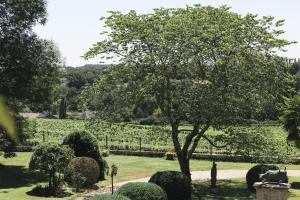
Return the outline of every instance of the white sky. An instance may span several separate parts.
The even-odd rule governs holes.
[[[104,30],[99,18],[103,16],[107,16],[107,11],[114,10],[125,12],[131,10],[135,10],[139,13],[147,13],[151,12],[153,8],[164,7],[183,7],[187,5],[197,4],[217,6],[226,4],[231,7],[233,11],[241,14],[250,13],[258,14],[259,16],[268,15],[274,16],[277,19],[286,19],[285,24],[283,28],[286,32],[284,36],[287,39],[300,42],[300,0],[210,0],[48,0],[48,20],[45,26],[38,25],[34,29],[37,34],[42,38],[53,40],[58,46],[68,66],[80,66],[91,63],[99,63],[99,59],[85,60],[80,57],[95,43],[102,39],[99,33]],[[287,52],[281,55],[293,58],[300,58],[300,44],[295,44],[286,48]]]

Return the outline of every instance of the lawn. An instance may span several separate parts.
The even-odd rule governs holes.
[[[212,194],[210,188],[210,182],[208,181],[200,181],[194,182],[193,187],[194,192],[193,193],[193,200],[249,200],[255,200],[255,193],[251,192],[248,191],[246,184],[244,179],[238,178],[240,179],[237,179],[219,180],[217,184],[218,190],[217,194]],[[289,181],[291,185],[291,189],[289,191],[289,200],[296,200],[300,199],[300,181],[299,177],[289,177]]]
[[[46,181],[46,177],[40,173],[28,172],[28,164],[31,154],[32,153],[18,153],[17,157],[8,159],[0,158],[0,200],[35,200],[39,199],[44,200],[49,198],[34,197],[27,194],[37,183]],[[109,165],[116,164],[118,167],[118,174],[115,180],[118,182],[150,176],[157,171],[162,170],[180,170],[177,161],[167,161],[162,158],[153,158],[126,156],[119,156],[111,155],[106,158]],[[218,169],[248,169],[255,164],[246,163],[218,162]],[[211,166],[211,161],[195,160],[191,160],[191,171],[204,170],[210,170]],[[244,184],[243,179],[240,179],[236,184],[236,179],[228,185],[230,186],[239,188],[239,184]],[[66,200],[72,199],[76,196],[72,194],[72,196],[61,198],[51,198],[51,200],[59,200],[57,199]],[[98,183],[99,188],[110,183],[109,179]],[[287,169],[300,169],[300,165],[288,165]],[[300,192],[297,190],[293,190],[292,195],[300,196]],[[223,185],[225,186],[226,180]]]

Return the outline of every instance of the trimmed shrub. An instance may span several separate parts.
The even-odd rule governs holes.
[[[254,191],[255,190],[253,186],[254,183],[260,181],[260,179],[259,175],[264,173],[269,170],[278,170],[279,168],[275,165],[260,165],[262,164],[252,167],[247,173],[246,178],[247,186],[250,191]]]
[[[43,188],[39,187],[34,191],[37,193],[57,196],[62,190],[62,182],[60,174],[64,173],[65,170],[71,160],[74,156],[73,150],[68,147],[69,146],[64,146],[56,144],[44,144],[36,149],[32,155],[29,164],[29,170],[39,170],[44,172],[47,174],[49,185],[48,183],[48,187]]]
[[[98,195],[89,199],[90,200],[130,200],[130,199],[124,196],[120,195],[110,195],[106,194],[104,195]]]
[[[68,183],[69,184],[76,187],[77,190],[78,188],[79,187],[88,187],[96,183],[98,180],[99,175],[100,171],[99,167],[97,163],[93,158],[85,157],[79,157],[72,159],[67,168],[65,175],[65,179]],[[81,185],[78,185],[78,182],[81,182]]]
[[[99,180],[103,180],[104,178],[104,164],[100,154],[99,147],[96,138],[95,138],[90,134],[84,131],[77,131],[79,132],[74,132],[66,136],[63,141],[63,144],[68,146],[73,149],[76,157],[89,157],[95,159],[98,164],[100,168],[100,171]]]
[[[155,184],[151,183],[144,183],[136,182],[134,183],[128,183],[119,188],[119,189],[117,192],[118,195],[122,195],[127,197],[133,200],[168,200],[165,192],[162,188]]]
[[[150,178],[149,182],[154,183],[160,186],[166,192],[168,199],[169,200],[183,200],[190,199],[191,193],[191,186],[189,178],[184,174],[182,172],[172,171],[163,171],[161,172],[157,172]]]

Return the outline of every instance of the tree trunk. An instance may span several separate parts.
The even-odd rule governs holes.
[[[50,171],[49,174],[49,188],[52,188],[52,175]]]
[[[178,160],[180,165],[181,172],[184,173],[191,181],[191,174],[190,170],[189,159],[186,158],[186,155],[180,155],[182,156],[178,156]]]
[[[181,154],[179,157],[178,155],[178,159],[181,171],[183,173],[188,177],[190,181],[189,183],[190,187],[189,196],[186,197],[186,200],[191,200],[192,192],[192,185],[191,187],[192,181],[191,176],[189,159],[186,157],[188,156],[181,153]]]
[[[171,123],[174,121],[170,120],[172,128],[172,138],[173,142],[177,155],[181,171],[183,173],[189,178],[190,182],[190,189],[192,188],[191,185],[192,182],[190,169],[190,165],[189,161],[199,142],[199,141],[205,132],[209,127],[209,123],[208,123],[203,127],[200,129],[199,124],[194,124],[193,126],[193,130],[189,130],[192,131],[185,137],[185,141],[182,145],[182,148],[179,139],[179,124],[177,123]],[[187,198],[187,200],[191,200],[191,195]],[[191,190],[190,193],[191,194]]]
[[[179,132],[178,129],[178,125],[174,124],[172,126],[172,138],[175,150],[177,154],[178,159],[181,171],[191,179],[191,177],[189,165],[189,160],[187,154],[187,152],[183,152],[181,148],[181,146],[178,137]]]

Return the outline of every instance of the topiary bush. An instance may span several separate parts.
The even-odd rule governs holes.
[[[99,175],[100,171],[99,166],[96,161],[92,158],[86,157],[78,157],[71,160],[66,170],[65,175],[65,179],[68,183],[69,185],[77,187],[83,186],[81,187],[87,187],[91,186],[97,182],[98,180]],[[80,186],[78,185],[79,183],[77,182],[81,182]]]
[[[151,183],[144,183],[137,182],[133,183],[128,183],[119,188],[119,189],[117,192],[118,195],[122,195],[127,197],[133,200],[168,200],[167,196],[165,192],[162,188],[155,184]]]
[[[44,172],[47,174],[49,185],[43,188],[39,187],[34,191],[40,191],[40,194],[44,193],[48,195],[52,195],[56,196],[62,192],[62,180],[60,175],[63,174],[70,161],[74,158],[74,154],[72,148],[71,150],[68,146],[64,146],[56,144],[43,144],[35,150],[31,157],[29,164],[29,170],[39,170]]]
[[[84,131],[78,131],[70,134],[65,137],[63,141],[63,145],[67,145],[74,150],[75,156],[78,157],[89,157],[94,159],[98,163],[100,170],[99,180],[103,180],[104,178],[104,164],[100,154],[98,143],[95,137],[94,137],[90,134]]]
[[[105,194],[107,195],[98,195],[91,198],[88,200],[130,200],[130,199],[122,195],[111,195]]]
[[[160,186],[166,192],[168,199],[169,200],[183,200],[190,199],[191,195],[191,186],[189,178],[184,174],[182,172],[172,171],[163,171],[161,172],[157,172],[150,178],[149,182],[154,183]]]
[[[264,173],[269,170],[278,170],[279,168],[275,165],[264,165],[260,164],[253,167],[247,172],[246,177],[247,186],[250,191],[254,191],[255,190],[253,186],[254,183],[260,181],[260,179],[259,175]]]

